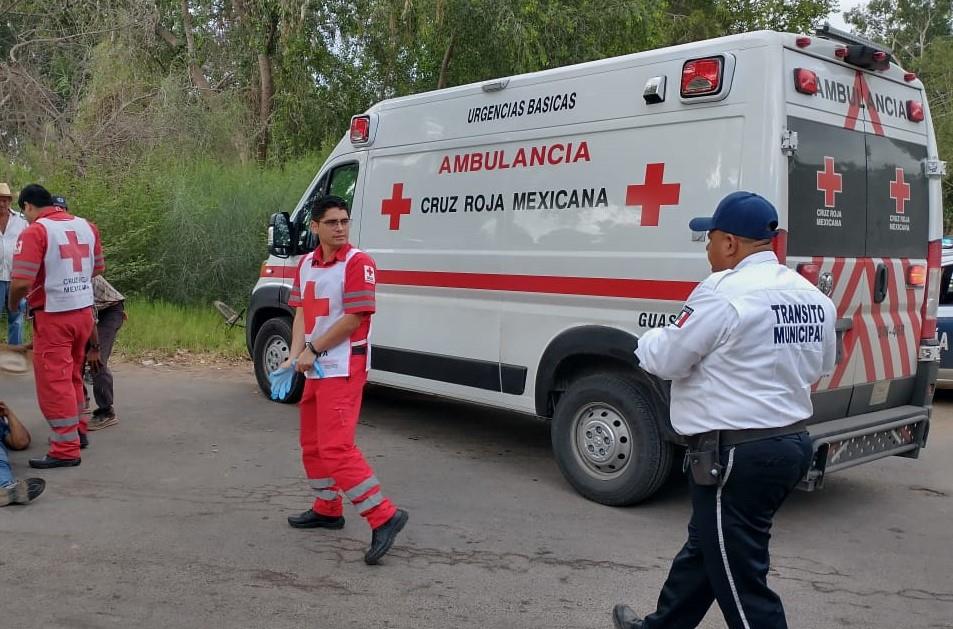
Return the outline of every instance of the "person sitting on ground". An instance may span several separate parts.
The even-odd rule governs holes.
[[[45,480],[38,478],[32,478],[17,480],[13,475],[9,462],[6,448],[13,450],[24,450],[29,446],[31,438],[29,433],[13,412],[4,402],[0,400],[0,506],[5,506],[11,504],[28,504],[44,492],[45,486]]]

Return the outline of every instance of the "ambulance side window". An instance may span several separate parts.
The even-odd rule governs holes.
[[[295,229],[297,236],[297,253],[302,254],[310,252],[317,246],[316,240],[310,231],[311,212],[313,203],[319,198],[325,195],[327,190],[328,174],[326,174],[320,178],[295,218]]]
[[[355,192],[359,169],[358,163],[350,163],[338,167],[331,171],[331,177],[329,190],[329,194],[341,197],[348,203],[349,209],[352,205]]]

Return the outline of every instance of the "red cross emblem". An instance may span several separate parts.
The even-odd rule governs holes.
[[[315,282],[311,281],[306,283],[305,290],[303,296],[303,302],[305,330],[305,334],[311,334],[317,322],[318,318],[330,315],[330,302],[328,298],[318,298],[315,293]]]
[[[663,183],[665,163],[652,163],[646,165],[645,174],[645,183],[626,186],[626,206],[642,206],[642,210],[640,222],[640,226],[658,226],[661,206],[666,205],[678,205],[680,195],[680,183]]]
[[[834,157],[824,156],[824,169],[817,172],[816,185],[818,191],[824,192],[824,205],[828,208],[833,208],[836,204],[836,194],[843,191],[842,174],[835,172],[835,162]]]
[[[400,224],[400,216],[411,214],[411,198],[403,198],[403,183],[394,183],[392,189],[392,198],[382,200],[381,215],[390,216],[389,230],[399,230]]]
[[[890,192],[889,197],[895,201],[895,210],[897,214],[905,214],[905,202],[911,199],[911,188],[910,184],[904,181],[904,170],[901,168],[895,168],[896,179],[890,182],[889,188]]]
[[[62,259],[71,259],[73,272],[82,272],[82,260],[90,255],[90,246],[79,242],[77,232],[73,231],[67,231],[66,235],[69,244],[59,246],[60,255]]]

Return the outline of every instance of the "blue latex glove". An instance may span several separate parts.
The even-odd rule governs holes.
[[[315,359],[311,371],[314,374],[319,378],[325,377],[325,373],[323,369],[319,363],[317,359]]]
[[[296,360],[289,367],[276,369],[268,374],[271,392],[271,399],[279,401],[285,399],[290,391],[294,380]]]

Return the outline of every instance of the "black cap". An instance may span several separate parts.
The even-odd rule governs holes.
[[[20,191],[18,199],[18,207],[22,210],[27,202],[37,207],[48,207],[53,205],[53,199],[49,192],[42,186],[34,183],[26,186]]]
[[[65,197],[61,196],[52,196],[52,204],[63,209],[68,209],[67,201],[66,201]]]

